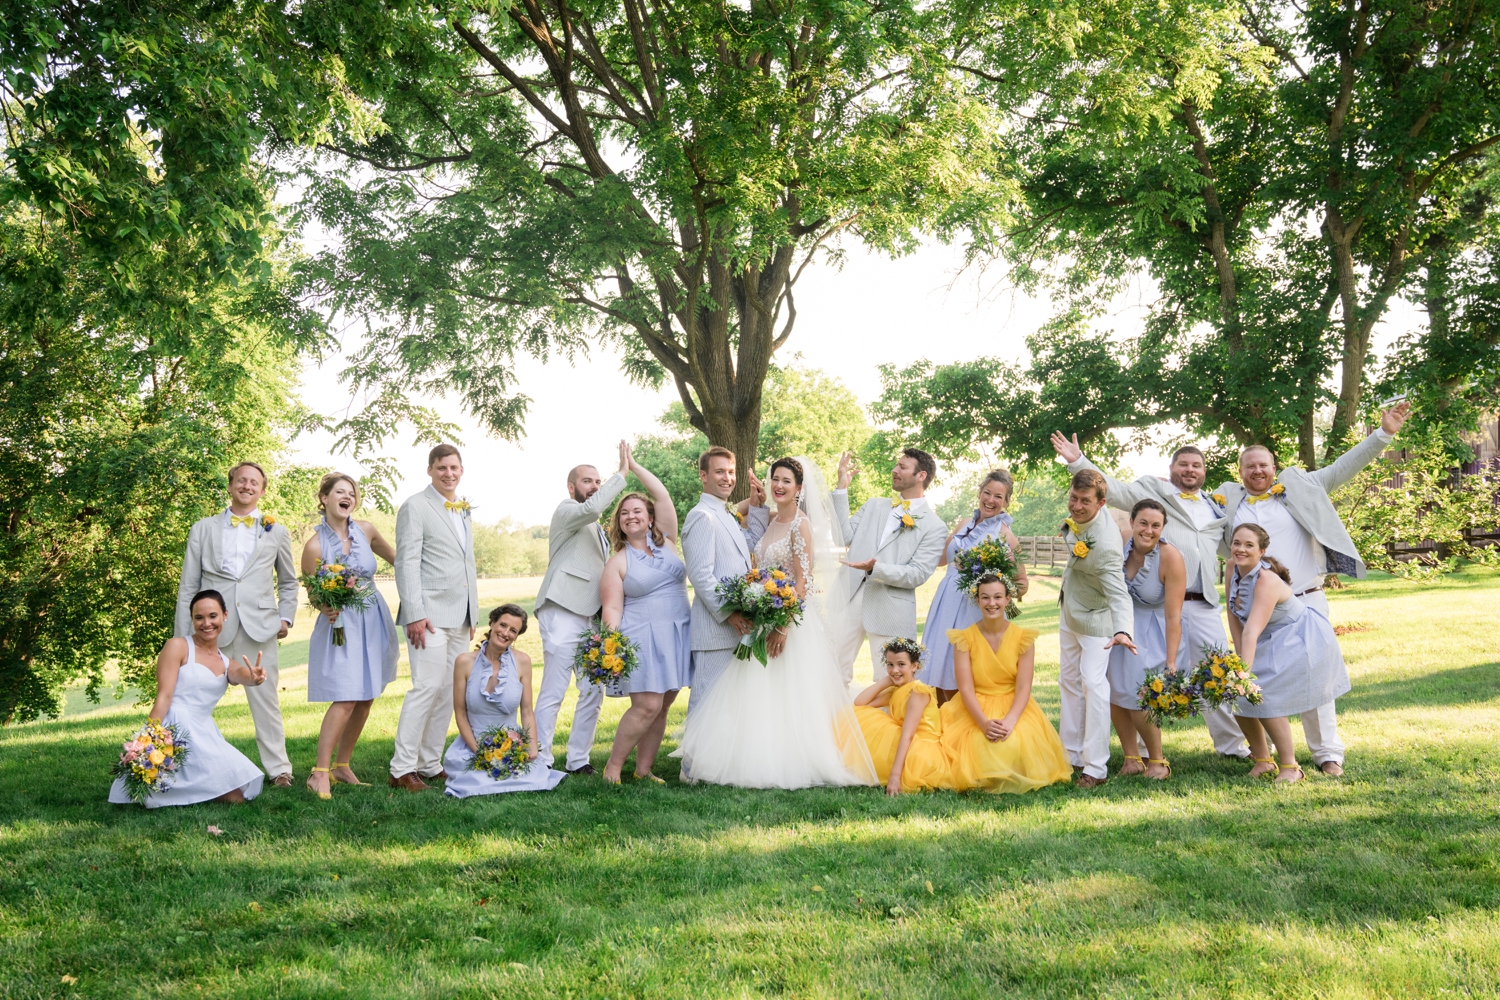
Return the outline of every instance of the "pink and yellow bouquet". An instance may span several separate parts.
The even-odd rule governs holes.
[[[1190,718],[1199,713],[1198,700],[1183,674],[1173,669],[1147,671],[1144,682],[1138,691],[1139,709],[1147,713],[1150,722],[1158,727]]]
[[[486,773],[493,779],[498,781],[515,777],[526,772],[532,762],[528,759],[529,735],[524,727],[516,725],[505,725],[476,735],[477,749],[470,758],[467,769]]]
[[[956,581],[959,591],[967,595],[971,601],[977,603],[978,581],[987,575],[993,574],[1003,578],[1010,599],[1005,612],[1006,619],[1014,619],[1020,615],[1021,611],[1017,603],[1017,566],[1009,544],[1002,539],[990,538],[971,548],[961,551],[954,556],[953,561],[956,568]]]
[[[112,768],[112,777],[124,778],[125,790],[132,800],[143,804],[148,794],[164,792],[171,788],[189,753],[189,746],[185,735],[177,725],[163,725],[159,720],[151,719],[122,744],[122,753]]]
[[[332,645],[345,646],[346,636],[341,623],[341,613],[347,609],[363,610],[371,605],[373,598],[371,585],[353,573],[347,566],[337,563],[328,563],[321,560],[315,572],[301,577],[300,581],[308,592],[310,605],[319,610],[327,609],[339,611],[340,615],[332,623]]]
[[[1236,653],[1217,646],[1204,648],[1204,656],[1194,667],[1190,677],[1190,683],[1209,706],[1216,708],[1225,703],[1232,704],[1242,698],[1251,705],[1261,704],[1262,694],[1255,677]]]
[[[601,626],[587,629],[580,634],[575,653],[574,668],[594,685],[613,685],[627,678],[639,665],[638,652],[633,642],[621,631]]]
[[[764,665],[768,664],[767,639],[773,631],[787,629],[800,623],[805,605],[797,593],[790,573],[777,565],[750,570],[747,574],[721,578],[714,591],[722,600],[721,607],[728,612],[738,612],[750,620],[754,627],[750,633],[742,637],[734,652],[736,659],[747,660],[752,654]]]

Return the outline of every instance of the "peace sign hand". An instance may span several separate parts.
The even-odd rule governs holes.
[[[262,665],[263,652],[257,652],[256,662],[252,665],[247,655],[242,655],[243,664],[248,676],[245,686],[258,686],[266,680],[266,673]]]

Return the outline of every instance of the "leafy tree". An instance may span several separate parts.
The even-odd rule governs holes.
[[[1014,457],[1040,463],[1051,455],[1045,437],[1054,429],[1077,431],[1095,451],[1110,452],[1112,428],[1150,429],[1174,420],[1227,449],[1259,441],[1316,467],[1316,414],[1326,400],[1337,403],[1325,447],[1337,452],[1367,405],[1363,394],[1375,367],[1370,335],[1395,296],[1411,289],[1437,254],[1461,255],[1475,232],[1473,193],[1495,161],[1487,154],[1499,141],[1500,4],[1373,0],[1303,5],[1280,0],[1154,0],[1111,4],[991,4],[966,58],[979,88],[1006,112],[1020,192],[1014,216],[988,248],[1004,255],[1023,288],[1049,287],[1063,306],[1056,320],[1029,340],[1030,362],[1019,366],[993,358],[888,372],[882,416],[918,421],[936,449],[962,455],[979,439]],[[1143,278],[1161,294],[1147,307],[1143,334],[1120,341],[1101,326],[1105,311],[1128,281]]]
[[[904,252],[925,231],[947,238],[966,225],[984,226],[997,192],[990,111],[958,86],[946,49],[956,11],[906,0],[871,5],[825,0],[753,0],[746,9],[717,0],[603,0],[581,6],[530,0],[384,4],[326,0],[306,6],[302,36],[348,68],[351,87],[381,115],[379,130],[336,130],[324,145],[337,169],[311,174],[310,212],[342,238],[318,270],[330,306],[365,319],[367,333],[348,379],[376,401],[348,430],[352,442],[376,440],[404,416],[407,393],[455,391],[492,434],[511,439],[521,434],[528,401],[514,382],[515,353],[578,355],[595,342],[622,347],[626,378],[652,386],[671,378],[690,426],[740,456],[742,485],[759,441],[764,380],[795,325],[794,287],[803,270],[847,235],[890,253]]]

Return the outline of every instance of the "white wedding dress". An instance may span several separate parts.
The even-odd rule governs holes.
[[[791,522],[772,521],[755,551],[757,566],[781,566],[807,582],[807,603],[801,623],[789,632],[783,651],[763,667],[757,659],[734,660],[690,714],[676,756],[682,759],[683,780],[749,788],[795,789],[816,786],[874,785],[876,774],[829,638],[829,607],[838,607],[817,584],[838,579],[838,564],[832,549],[831,525],[823,527],[832,508],[815,465],[804,459],[804,494],[813,496],[813,517],[799,511]],[[811,552],[801,533],[804,521],[814,539]]]

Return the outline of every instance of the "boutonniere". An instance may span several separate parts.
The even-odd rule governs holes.
[[[1074,534],[1075,542],[1071,549],[1073,555],[1081,560],[1090,553],[1090,546],[1080,537],[1082,533],[1075,520],[1070,517],[1064,520],[1064,528]]]
[[[745,523],[745,517],[738,509],[738,508],[725,500],[724,504],[725,510],[743,527]]]
[[[905,531],[916,528],[917,520],[923,515],[911,513],[911,501],[902,498],[892,499],[892,508],[901,508],[900,523],[900,530]]]
[[[1264,493],[1246,496],[1247,502],[1254,504],[1267,499],[1283,497],[1286,491],[1284,486],[1279,483],[1275,483],[1268,491]]]
[[[264,531],[269,532],[277,523],[277,519],[272,515],[265,515],[262,519],[262,527]]]
[[[1285,494],[1285,486],[1278,482],[1271,488],[1270,492],[1272,496],[1280,497]]]
[[[1224,508],[1227,504],[1227,499],[1225,495],[1220,493],[1211,494],[1211,499],[1219,506]]]

